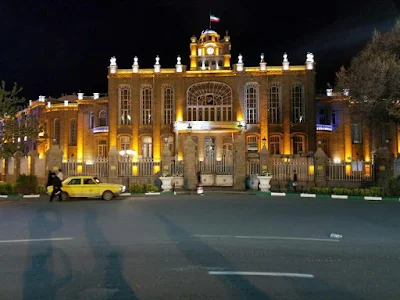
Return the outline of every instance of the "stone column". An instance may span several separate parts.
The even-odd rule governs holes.
[[[246,166],[245,145],[245,141],[244,134],[240,134],[237,138],[234,143],[234,189],[241,189],[241,190],[245,189]]]
[[[61,150],[59,145],[51,145],[50,149],[47,151],[46,156],[46,170],[49,171],[55,171],[61,168],[62,164],[63,151]]]
[[[23,153],[21,151],[17,151],[13,156],[14,160],[14,175],[16,179],[20,174],[21,172],[21,157],[23,157]]]
[[[116,181],[118,177],[118,155],[119,155],[116,147],[114,146],[112,146],[108,154],[109,174],[108,173],[109,181],[112,182],[116,182]]]
[[[164,144],[164,148],[162,152],[162,168],[161,173],[163,177],[165,175],[163,174],[168,174],[172,175],[171,164],[171,153],[169,149],[168,144]]]
[[[35,163],[38,158],[39,158],[39,154],[38,151],[34,150],[33,150],[29,152],[28,153],[28,157],[30,157],[29,164],[28,169],[29,167],[30,174],[36,175],[37,177],[35,166]],[[41,174],[44,176],[45,176],[45,174]],[[42,177],[40,176],[38,176],[38,177]]]
[[[197,183],[196,168],[196,163],[195,158],[196,160],[195,149],[195,143],[192,139],[190,135],[188,135],[184,143],[184,187],[187,189],[195,189]]]
[[[270,155],[269,151],[266,147],[266,145],[263,145],[263,147],[261,151],[259,152],[260,160],[260,173],[267,172],[271,174],[271,170],[268,169],[269,161],[269,155]]]
[[[376,170],[375,171],[377,184],[383,189],[386,189],[389,181],[393,176],[394,175],[393,164],[394,160],[393,153],[389,150],[387,146],[382,146],[384,147],[379,147],[377,152],[376,155],[375,162],[375,166]]]
[[[326,187],[327,183],[327,177],[326,179],[327,169],[328,157],[322,149],[323,148],[319,147],[318,148],[314,155],[314,166],[315,182],[316,186],[321,187]]]

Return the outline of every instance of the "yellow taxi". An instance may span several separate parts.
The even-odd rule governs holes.
[[[66,201],[71,197],[100,198],[108,201],[120,194],[125,192],[126,188],[124,185],[109,183],[104,183],[100,181],[97,177],[89,176],[72,176],[65,179],[62,183],[62,189],[61,200]],[[48,195],[52,193],[53,186],[49,186],[47,190]]]

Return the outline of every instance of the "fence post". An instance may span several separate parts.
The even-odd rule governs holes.
[[[264,172],[273,173],[271,172],[273,171],[268,169],[269,161],[269,154],[270,154],[264,143],[262,150],[259,152],[260,162],[260,173]]]
[[[237,138],[234,143],[234,148],[233,146],[234,152],[234,189],[245,189],[246,169],[245,143],[244,135],[242,132]]]
[[[31,151],[27,153],[28,157],[30,157],[28,169],[30,173],[31,174],[36,175],[36,169],[35,167],[36,161],[39,157],[39,155],[38,151],[34,150]]]
[[[188,135],[184,143],[184,161],[185,159],[184,168],[184,185],[186,189],[195,189],[197,183],[196,170],[196,160],[195,147],[195,143],[191,137],[192,136]]]
[[[327,173],[327,156],[320,146],[318,148],[314,155],[314,172],[315,176],[314,177],[316,186],[321,187],[325,187],[327,183],[327,177],[326,179]]]
[[[16,180],[21,173],[21,157],[23,157],[23,153],[20,151],[18,151],[13,154],[14,159],[14,174]]]
[[[379,186],[383,189],[387,188],[390,179],[394,174],[393,165],[394,158],[392,152],[390,151],[389,150],[387,146],[382,146],[384,147],[379,147],[377,152],[376,155],[375,161],[377,169],[376,168],[376,173],[377,177],[376,178],[378,185]]]
[[[172,161],[171,157],[171,153],[168,147],[168,145],[166,142],[164,145],[164,148],[162,152],[162,166],[161,175],[168,174],[172,175],[173,171],[171,167],[171,161]]]
[[[48,151],[47,150],[46,157],[46,170],[51,171],[55,171],[61,168],[62,166],[62,160],[63,152],[60,148],[59,145],[53,145],[53,143]]]

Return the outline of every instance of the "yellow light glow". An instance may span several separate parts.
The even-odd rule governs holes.
[[[365,164],[365,175],[366,177],[370,177],[371,175],[371,166],[369,164]]]
[[[314,165],[309,165],[308,171],[309,175],[314,175]]]
[[[183,160],[183,156],[182,155],[178,155],[178,161],[182,161]]]
[[[155,174],[159,172],[160,171],[160,167],[161,166],[157,165],[153,167],[153,173]]]
[[[352,165],[348,164],[345,166],[346,174],[347,175],[349,175],[347,176],[351,175],[351,166]]]
[[[183,121],[183,116],[182,111],[180,108],[177,112],[176,117],[176,121],[181,122]]]
[[[366,156],[365,159],[366,162],[370,162],[370,157],[368,156]]]
[[[78,165],[77,168],[77,173],[80,174],[82,173],[82,165]]]
[[[137,176],[138,174],[138,166],[136,165],[132,165],[132,174],[133,176]]]
[[[341,159],[338,157],[334,157],[333,161],[336,165],[337,164],[341,162]]]

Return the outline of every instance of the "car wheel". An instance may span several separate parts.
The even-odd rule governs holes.
[[[66,192],[62,192],[61,195],[61,201],[68,201],[69,199],[69,194]]]
[[[107,201],[111,200],[114,196],[112,192],[110,191],[105,191],[102,196],[103,199]]]

